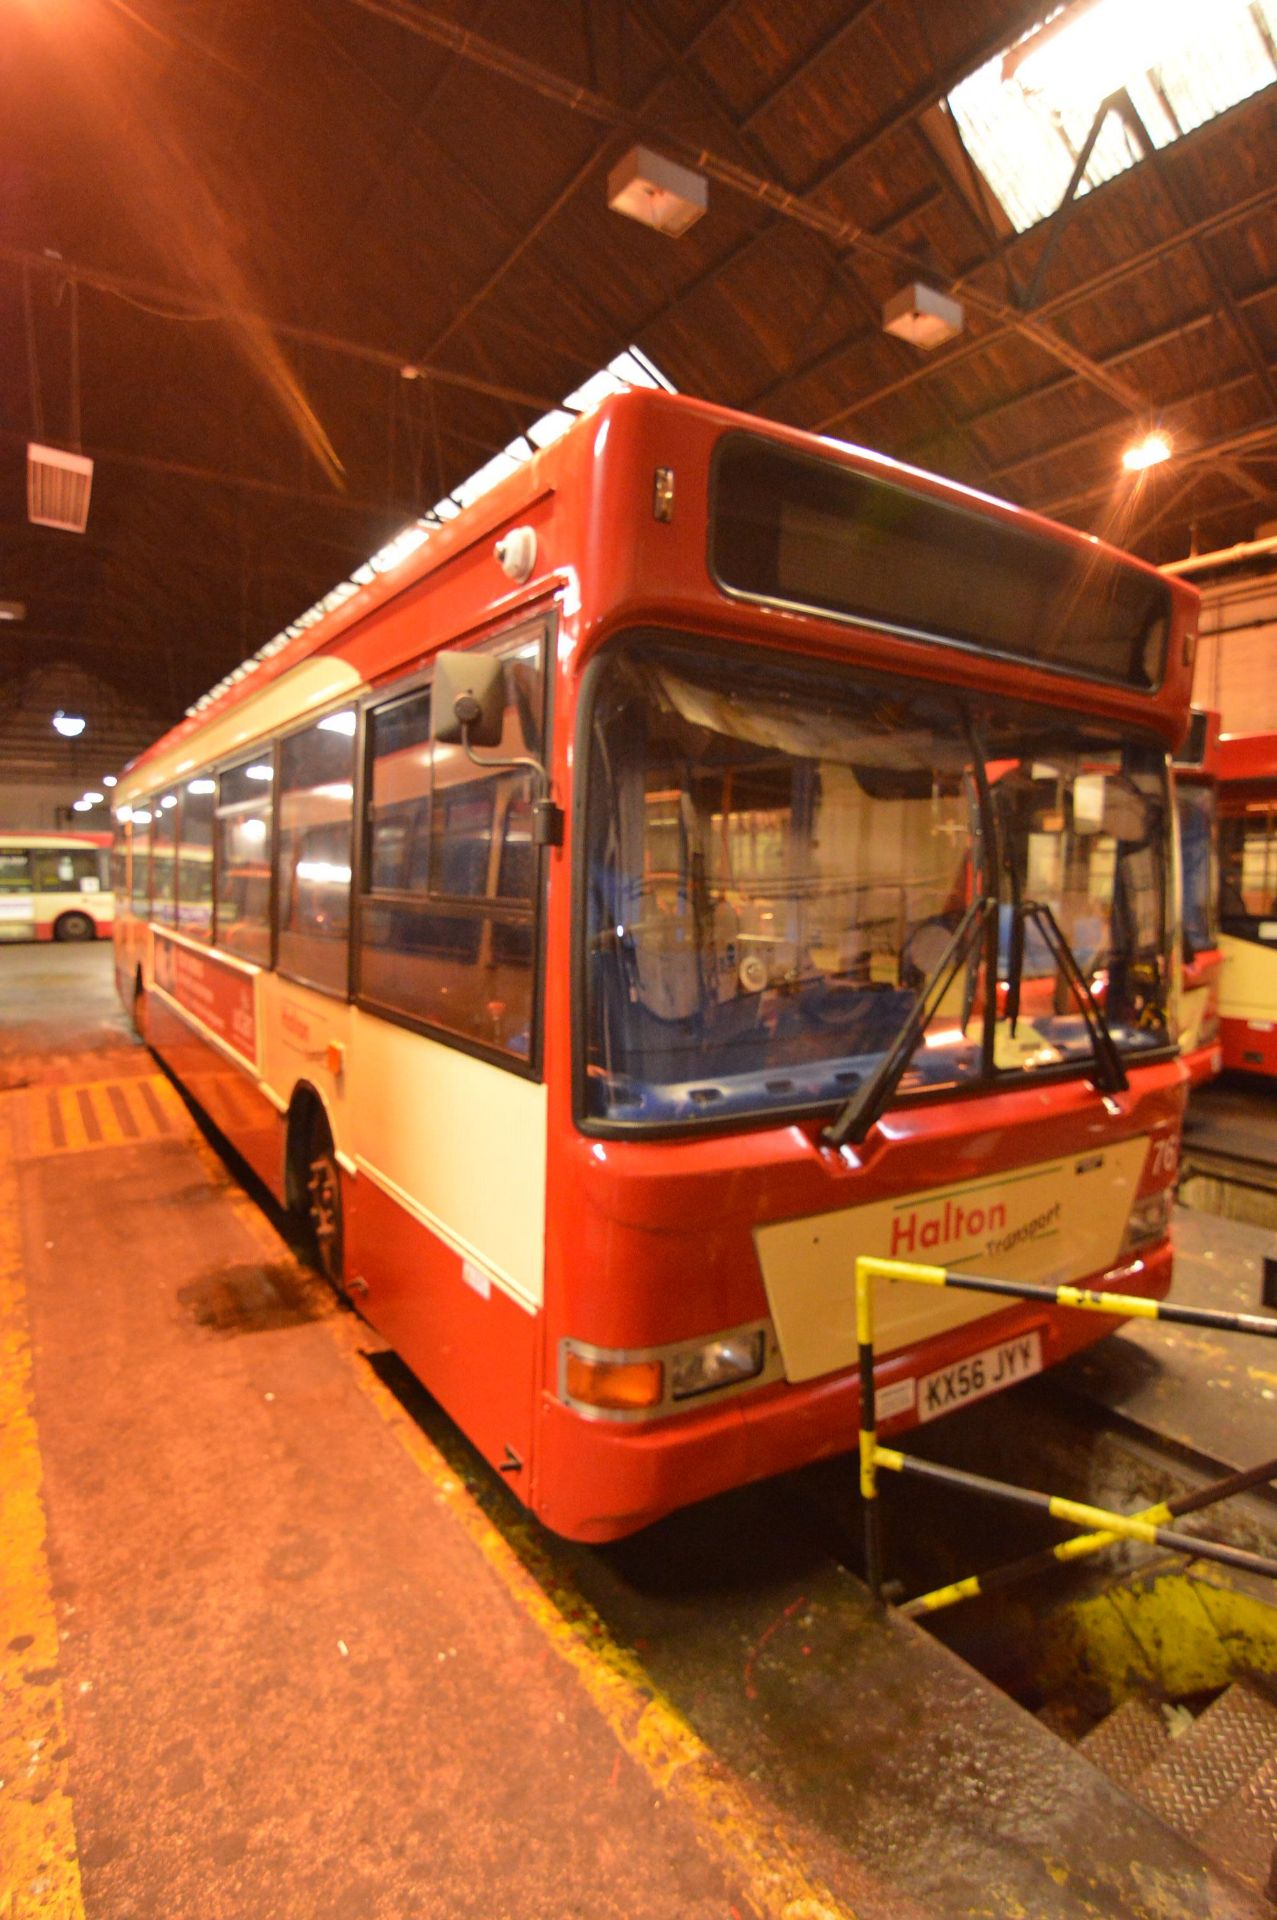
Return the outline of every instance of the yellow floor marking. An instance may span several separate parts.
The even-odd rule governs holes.
[[[38,1437],[31,1405],[30,1360],[17,1189],[12,1148],[12,1098],[0,1102],[0,1543],[0,1857],[0,1920],[84,1920],[72,1808],[67,1785],[66,1734],[59,1664],[59,1641],[50,1588]]]
[[[323,1322],[351,1362],[357,1383],[428,1482],[435,1497],[461,1525],[503,1587],[574,1672],[621,1747],[641,1767],[658,1790],[690,1813],[699,1841],[723,1869],[742,1881],[759,1920],[855,1920],[855,1912],[812,1878],[772,1817],[765,1814],[647,1673],[636,1656],[613,1639],[602,1619],[565,1583],[535,1541],[532,1531],[517,1524],[499,1531],[457,1477],[447,1461],[365,1363],[368,1335],[352,1317],[341,1315]],[[197,1151],[269,1258],[279,1259],[280,1241],[254,1202],[233,1182],[213,1149],[197,1136]]]
[[[191,1124],[179,1095],[165,1076],[157,1074],[70,1085],[45,1084],[28,1087],[16,1095],[15,1129],[17,1158],[25,1160],[131,1144],[189,1133]]]

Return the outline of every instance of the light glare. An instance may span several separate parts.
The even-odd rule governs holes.
[[[1164,434],[1154,432],[1147,435],[1143,440],[1132,445],[1125,450],[1122,456],[1123,467],[1129,472],[1140,472],[1168,460],[1171,454],[1170,442]]]

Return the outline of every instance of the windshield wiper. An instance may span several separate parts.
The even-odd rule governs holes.
[[[1011,950],[1013,956],[1008,984],[1007,1015],[1019,1004],[1020,973],[1024,954],[1024,924],[1030,920],[1036,925],[1078,1003],[1091,1040],[1096,1063],[1095,1083],[1098,1090],[1107,1093],[1127,1091],[1129,1082],[1122,1059],[1103,1010],[1095,998],[1072,950],[1048,903],[1022,899],[1014,909]]]
[[[982,931],[998,904],[992,895],[980,897],[971,904],[953,934],[931,978],[919,996],[893,1044],[868,1079],[855,1092],[821,1136],[823,1143],[836,1148],[848,1142],[861,1143],[896,1089],[926,1029],[972,945],[977,932]]]

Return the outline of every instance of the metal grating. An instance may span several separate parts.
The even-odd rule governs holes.
[[[1156,1705],[1139,1695],[1123,1702],[1081,1741],[1079,1749],[1088,1761],[1127,1791],[1131,1791],[1139,1778],[1166,1754],[1169,1736],[1164,1716]]]
[[[1277,1884],[1273,1877],[1277,1870],[1277,1753],[1249,1779],[1244,1788],[1208,1824],[1200,1836],[1204,1849],[1250,1883],[1277,1899]]]
[[[1249,1682],[1241,1681],[1231,1686],[1133,1787],[1135,1797],[1186,1836],[1197,1838],[1277,1752],[1277,1704]]]

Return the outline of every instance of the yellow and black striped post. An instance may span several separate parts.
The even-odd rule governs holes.
[[[1054,1546],[919,1595],[903,1604],[899,1611],[910,1617],[923,1617],[971,1597],[997,1592],[1049,1570],[1055,1565],[1097,1554],[1116,1543],[1117,1536],[1107,1529],[1072,1536]],[[1277,1480],[1277,1457],[1252,1468],[1176,1496],[1170,1500],[1141,1510],[1135,1518],[1159,1524],[1199,1511],[1261,1484]]]
[[[1040,1510],[1088,1531],[1057,1546],[1049,1557],[1063,1561],[1097,1551],[1117,1539],[1130,1539],[1277,1579],[1277,1561],[1170,1529],[1164,1524],[1177,1510],[1166,1503],[1134,1515],[1124,1515],[913,1458],[877,1444],[872,1291],[874,1279],[928,1285],[1036,1301],[1055,1306],[1277,1338],[1277,1321],[1255,1315],[1173,1305],[1147,1298],[1063,1285],[1058,1288],[958,1273],[926,1264],[861,1254],[854,1262],[860,1394],[859,1431],[860,1487],[863,1501],[867,1579],[875,1599],[881,1603],[883,1587],[881,1518],[876,1475],[879,1467],[937,1481]],[[982,1591],[980,1576],[972,1576],[909,1603],[910,1613],[932,1611]],[[1041,1555],[1005,1570],[1016,1577],[1041,1565]],[[1255,1469],[1247,1484],[1273,1476],[1265,1469]],[[1003,1583],[995,1575],[985,1576],[986,1585]]]
[[[871,1277],[1003,1296],[1083,1311],[1099,1312],[1123,1318],[1141,1318],[1277,1339],[1277,1320],[1250,1314],[1184,1306],[1148,1298],[1065,1285],[1053,1287],[956,1272],[924,1264],[862,1255],[857,1262],[857,1272],[863,1263]]]
[[[876,1466],[877,1455],[872,1296],[872,1277],[866,1270],[870,1263],[863,1257],[856,1260],[855,1273],[859,1384],[859,1435],[860,1487],[864,1520],[866,1579],[876,1603],[881,1604],[883,1580],[881,1514],[877,1499]]]

